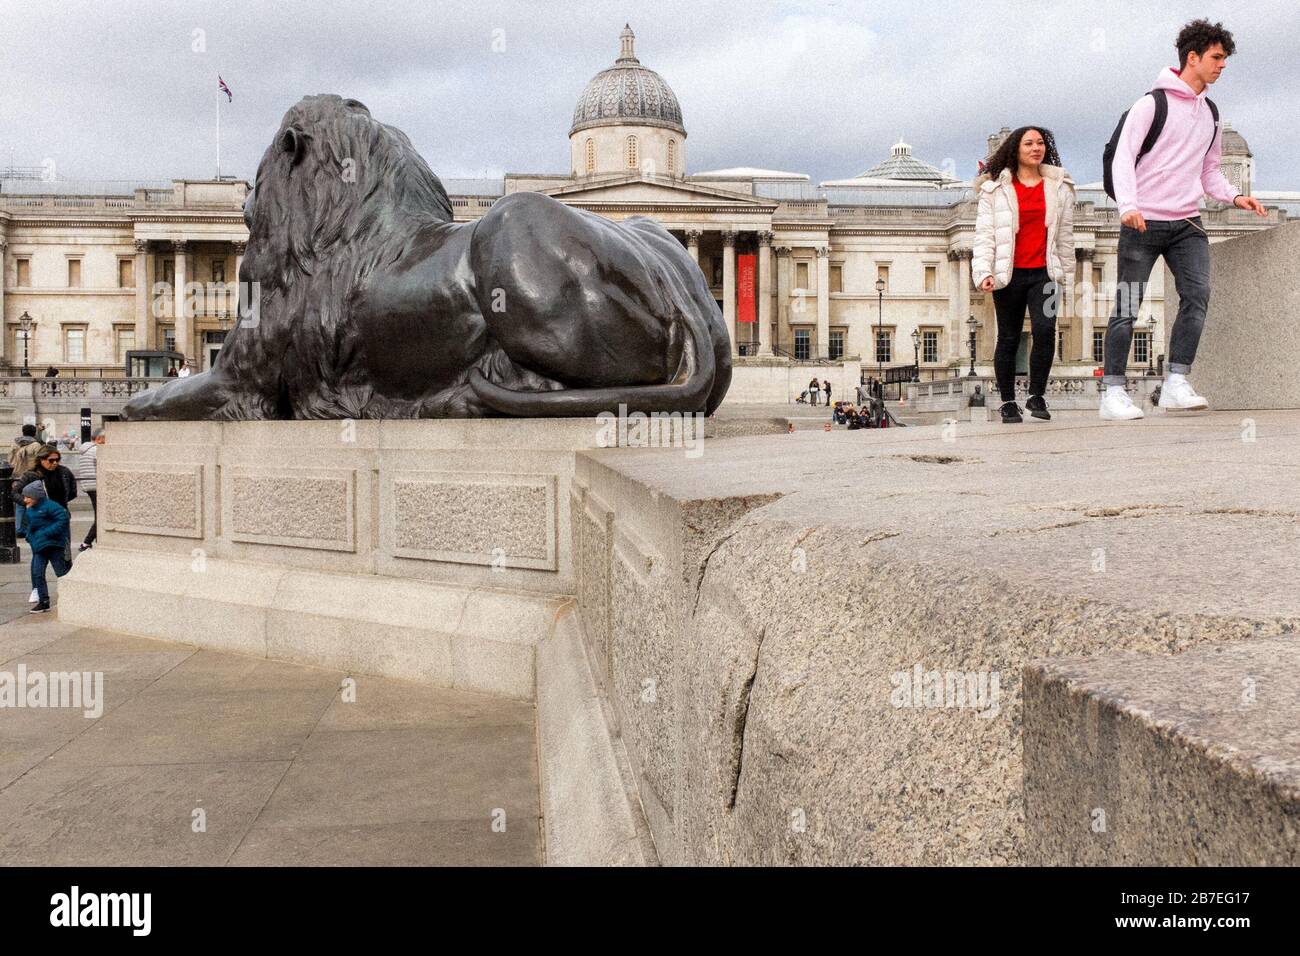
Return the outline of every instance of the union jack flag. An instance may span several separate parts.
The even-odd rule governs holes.
[[[220,91],[224,92],[228,98],[228,102],[233,101],[233,95],[230,89],[219,75],[218,79]]]

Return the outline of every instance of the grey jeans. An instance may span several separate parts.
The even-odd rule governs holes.
[[[1133,324],[1145,295],[1150,274],[1156,260],[1162,256],[1173,274],[1180,304],[1170,337],[1168,371],[1187,375],[1195,358],[1204,323],[1210,295],[1209,270],[1210,266],[1209,243],[1199,217],[1169,221],[1147,220],[1145,233],[1122,224],[1119,241],[1117,285],[1114,308],[1109,320],[1105,340],[1104,385],[1123,385],[1126,380],[1125,372],[1133,334]]]

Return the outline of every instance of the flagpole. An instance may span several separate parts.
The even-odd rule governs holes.
[[[217,180],[221,180],[221,168],[220,121],[220,100],[221,90],[218,88],[217,103],[217,113],[216,124],[217,142]]]

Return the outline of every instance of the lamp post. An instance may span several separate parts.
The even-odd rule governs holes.
[[[1147,347],[1148,355],[1148,364],[1147,375],[1152,376],[1156,375],[1153,363],[1154,337],[1154,332],[1156,321],[1153,315],[1149,315],[1145,323],[1148,331]]]
[[[883,277],[879,277],[874,284],[878,294],[878,316],[877,333],[875,347],[877,353],[879,380],[883,384],[883,361],[880,348],[883,320],[883,292],[886,286],[886,283]]]
[[[976,333],[979,324],[973,314],[968,317],[967,325],[969,329],[969,348],[971,364],[969,372],[967,377],[975,377],[976,373],[975,369],[976,349],[977,340]]]
[[[914,347],[914,358],[915,380],[918,384],[921,380],[920,378],[919,359],[919,351],[921,339],[921,334],[919,329],[914,329],[911,335]]]
[[[24,350],[24,360],[22,374],[24,376],[30,377],[29,362],[29,342],[32,318],[25,310],[19,320],[20,328],[23,334]]]

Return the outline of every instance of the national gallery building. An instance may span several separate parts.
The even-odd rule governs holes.
[[[632,30],[623,29],[617,58],[580,90],[569,129],[571,168],[557,173],[513,173],[487,180],[444,179],[458,220],[473,220],[505,194],[531,190],[613,219],[649,215],[671,231],[698,262],[732,336],[738,365],[794,365],[823,361],[860,363],[864,370],[919,362],[923,380],[946,377],[969,360],[969,335],[974,330],[978,363],[990,363],[994,344],[993,299],[972,289],[970,269],[976,210],[970,184],[943,173],[899,141],[855,176],[815,184],[806,174],[747,167],[694,172],[689,165],[688,133],[679,102],[666,80],[639,60]],[[209,368],[236,313],[235,284],[247,236],[241,208],[250,186],[243,180],[118,183],[49,182],[36,170],[9,169],[0,179],[1,316],[0,377],[57,367],[63,376],[125,376],[128,350],[179,352],[196,372]],[[1100,361],[1120,225],[1114,204],[1096,183],[1077,188],[1074,295],[1059,318],[1056,374],[1089,375]],[[1300,217],[1300,193],[1255,193],[1270,209],[1267,219],[1208,201],[1202,216],[1211,239],[1217,241]],[[1130,359],[1135,374],[1149,365],[1163,340],[1162,271],[1157,268]],[[1241,191],[1251,194],[1252,156],[1244,138],[1225,122],[1223,169]],[[208,291],[190,303],[182,294],[186,283],[201,282]],[[990,153],[1009,131],[989,135]]]

